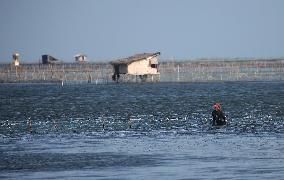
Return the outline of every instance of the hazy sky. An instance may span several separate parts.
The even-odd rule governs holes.
[[[180,59],[211,58],[227,57],[231,58],[240,57],[284,57],[284,0],[279,0],[0,0],[0,62],[10,61],[13,52],[18,51],[21,55],[21,61],[37,62],[42,54],[50,54],[65,61],[74,61],[73,56],[77,53],[82,52],[88,55],[89,59],[93,61],[104,60],[111,60],[143,52],[151,52],[160,51],[163,59],[168,58]]]

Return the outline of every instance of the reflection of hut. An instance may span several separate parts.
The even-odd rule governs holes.
[[[160,51],[155,53],[149,53],[137,54],[133,56],[115,61],[111,62],[114,71],[113,80],[119,81],[118,80],[121,74],[132,75],[139,76],[143,82],[144,81],[145,81],[148,75],[159,75],[158,66],[158,56],[160,55]]]
[[[19,66],[19,58],[20,54],[18,53],[14,53],[13,56],[13,60],[12,64],[15,66]]]
[[[45,64],[57,64],[61,62],[57,59],[49,55],[42,55],[42,63]]]
[[[84,54],[78,54],[74,56],[76,62],[87,62],[87,56]]]

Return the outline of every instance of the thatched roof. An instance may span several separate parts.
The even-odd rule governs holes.
[[[148,53],[136,54],[132,56],[122,59],[121,59],[114,61],[111,62],[112,65],[122,64],[126,64],[127,65],[133,62],[138,61],[144,59],[146,59],[150,57],[155,57],[161,54],[159,53],[161,52],[157,52],[155,53]]]

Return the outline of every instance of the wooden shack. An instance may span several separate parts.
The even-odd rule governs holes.
[[[61,61],[57,59],[50,55],[42,55],[42,64],[56,64],[61,63]]]
[[[139,76],[142,81],[146,81],[147,77],[150,75],[152,76],[152,80],[154,75],[159,75],[158,66],[158,56],[160,55],[160,51],[155,53],[148,53],[136,54],[132,56],[126,58],[113,61],[111,63],[113,67],[113,71],[114,73],[112,77],[114,81],[118,81],[121,75],[135,76],[135,77]]]
[[[88,57],[84,54],[80,53],[81,54],[77,54],[73,57],[75,58],[75,62],[83,63],[88,61],[87,58]]]
[[[18,53],[14,53],[12,57],[13,57],[12,65],[13,64],[15,66],[19,66],[20,64],[19,58],[20,54]]]

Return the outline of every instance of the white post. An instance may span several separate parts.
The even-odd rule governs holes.
[[[178,64],[178,83],[180,80],[180,73],[179,75],[180,71],[179,66]]]

